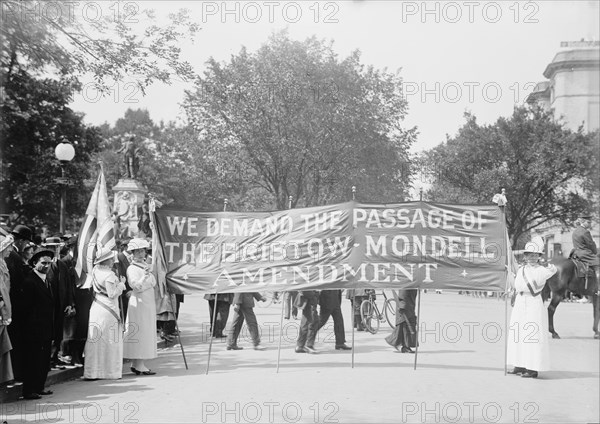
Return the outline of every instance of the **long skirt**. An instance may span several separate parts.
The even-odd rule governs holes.
[[[133,291],[129,301],[128,311],[125,325],[124,344],[124,357],[130,359],[151,359],[157,357],[157,342],[156,309],[154,291],[153,289],[150,289],[140,292]]]
[[[511,315],[510,324],[508,332],[508,339],[507,362],[516,367],[520,367],[535,371],[545,371],[550,369],[547,312],[540,296],[534,297],[528,294],[516,296],[514,306]]]
[[[10,352],[12,348],[10,340],[8,334],[7,326],[0,325],[0,383],[8,381],[13,380],[13,373],[11,361],[11,357]]]
[[[85,348],[84,378],[95,379],[120,379],[122,376],[123,352],[123,330],[122,326],[113,314],[95,301],[90,308],[89,321],[88,337]]]
[[[417,347],[416,332],[416,316],[412,316],[407,319],[398,312],[397,311],[396,325],[393,332],[385,338],[386,342],[393,347],[401,346],[406,347]]]

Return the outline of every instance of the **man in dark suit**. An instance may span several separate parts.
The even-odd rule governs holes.
[[[225,329],[234,295],[226,293],[221,293],[216,295],[216,303],[215,300],[215,294],[207,294],[203,297],[208,301],[209,305],[211,332],[212,336],[218,338],[223,338],[226,336],[222,333]],[[213,316],[215,316],[215,321],[213,324]],[[214,309],[216,306],[216,317]]]
[[[8,327],[8,333],[12,344],[11,359],[13,369],[14,379],[19,382],[23,381],[24,370],[23,359],[25,354],[24,349],[24,338],[26,334],[24,325],[28,312],[24,305],[23,282],[24,278],[31,270],[24,257],[25,251],[31,243],[32,235],[32,230],[23,225],[18,225],[13,228],[11,233],[15,239],[12,251],[6,259],[6,263],[10,276],[10,299],[12,307],[12,323]]]
[[[302,310],[302,316],[299,333],[295,350],[296,353],[308,353],[313,354],[318,352],[314,348],[314,344],[319,323],[319,319],[317,311],[317,307],[319,299],[319,292],[312,290],[300,291],[296,299],[296,306]]]
[[[351,350],[351,347],[346,345],[343,315],[341,309],[342,290],[324,290],[320,292],[319,302],[320,310],[319,319],[319,323],[317,331],[321,329],[328,320],[330,316],[333,318],[335,339],[335,350]]]
[[[254,293],[235,293],[233,298],[234,312],[232,326],[227,342],[227,350],[239,350],[244,349],[236,344],[239,335],[245,319],[253,342],[254,350],[264,350],[265,348],[260,345],[260,336],[256,317],[253,311],[254,305],[255,307],[254,299],[265,302],[267,298],[256,292]]]
[[[54,329],[55,331],[51,348],[51,367],[63,369],[65,364],[59,357],[59,353],[65,354],[62,348],[64,324],[66,319],[71,317],[76,314],[75,303],[75,291],[76,283],[74,271],[75,264],[67,246],[60,247],[60,259],[54,262],[51,266],[47,274],[47,280],[50,284],[55,302]],[[49,247],[53,245],[52,243],[61,243],[60,239],[51,241],[46,239],[45,247]]]
[[[115,272],[119,278],[124,277],[126,289],[120,296],[120,302],[122,307],[121,314],[122,322],[125,322],[129,300],[132,290],[127,278],[127,271],[132,259],[132,255],[126,251],[126,247],[131,238],[125,238],[120,241],[119,253],[117,255],[117,261],[115,264]]]
[[[585,215],[580,218],[578,227],[572,232],[573,251],[574,255],[591,267],[596,267],[600,264],[598,254],[597,246],[593,239],[589,230],[592,225],[592,215]]]
[[[50,267],[54,253],[49,250],[39,249],[32,257],[30,262],[34,269],[27,274],[23,281],[24,306],[27,312],[25,323],[25,351],[23,393],[23,399],[40,399],[42,395],[48,395],[53,393],[43,388],[50,368],[50,352],[54,330],[54,300],[50,284],[46,277]]]

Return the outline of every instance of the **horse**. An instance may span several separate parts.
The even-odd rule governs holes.
[[[544,302],[551,297],[551,301],[548,307],[548,317],[549,331],[554,339],[560,339],[559,334],[555,331],[553,319],[556,309],[559,304],[566,296],[568,290],[576,294],[583,296],[590,296],[592,300],[593,312],[593,323],[594,339],[600,339],[600,333],[598,328],[600,317],[600,305],[598,279],[591,269],[588,275],[587,288],[585,283],[585,279],[578,277],[575,264],[571,259],[561,258],[556,258],[551,261],[557,268],[557,273],[552,276],[546,283],[542,292],[542,298]]]

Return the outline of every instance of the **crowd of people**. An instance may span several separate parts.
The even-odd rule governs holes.
[[[137,375],[154,375],[154,371],[147,367],[146,361],[157,357],[157,335],[171,342],[176,335],[175,321],[181,299],[169,294],[160,295],[154,275],[150,272],[151,250],[150,242],[143,238],[123,239],[118,242],[118,251],[100,247],[96,253],[91,279],[80,278],[76,270],[77,238],[72,236],[50,237],[41,242],[35,238],[32,229],[25,225],[17,225],[10,229],[4,229],[0,235],[0,383],[11,382],[22,387],[23,399],[38,399],[53,392],[44,388],[49,370],[70,367],[83,367],[85,380],[122,378],[124,358],[131,360],[131,372]]]

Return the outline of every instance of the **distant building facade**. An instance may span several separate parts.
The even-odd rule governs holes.
[[[564,122],[567,127],[575,131],[582,125],[585,132],[591,132],[600,129],[600,41],[582,41],[575,42],[565,42],[561,43],[562,50],[557,53],[552,61],[546,68],[543,74],[547,80],[538,83],[531,94],[526,99],[527,103],[540,105],[548,110],[552,109],[556,119]],[[546,251],[549,257],[560,256],[567,256],[573,247],[571,237],[573,228],[565,228],[560,224],[550,223],[532,231],[533,235],[538,235],[544,238],[546,245]],[[600,235],[598,222],[595,222],[591,232],[596,243],[600,248]]]

